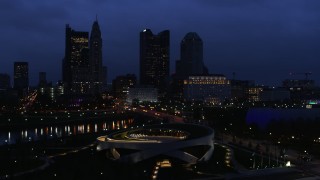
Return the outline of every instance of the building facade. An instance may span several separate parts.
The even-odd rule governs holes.
[[[170,32],[167,30],[163,31],[156,35],[154,35],[150,29],[144,29],[140,34],[140,85],[151,85],[157,88],[162,92],[166,90],[167,83],[169,76],[170,56],[169,58],[170,52],[169,54],[170,48]]]
[[[46,72],[39,72],[39,80],[38,85],[39,87],[43,87],[47,86]]]
[[[129,88],[129,90],[127,98],[127,102],[129,103],[133,103],[134,101],[141,102],[157,102],[158,100],[158,90],[155,88],[151,86],[138,86],[140,87]]]
[[[137,79],[135,75],[133,74],[128,74],[124,76],[117,76],[116,79],[114,79],[112,83],[113,89],[114,97],[125,100],[127,97],[129,92],[129,88],[131,88],[135,87],[136,83],[137,83]]]
[[[63,82],[67,85],[67,89],[70,93],[81,94],[85,94],[90,93],[90,85],[91,75],[89,65],[89,33],[87,32],[76,31],[72,29],[69,25],[66,25],[66,33],[65,56],[63,64]]]
[[[282,82],[283,87],[290,91],[290,99],[294,101],[304,101],[310,99],[316,98],[320,98],[319,91],[320,90],[316,87],[315,82],[314,80],[304,79],[287,79]]]
[[[260,101],[265,101],[263,102],[270,101],[275,101],[279,102],[285,101],[290,99],[290,91],[284,88],[270,88],[266,89],[266,88],[259,94],[260,98],[259,96]]]
[[[176,71],[177,75],[183,76],[196,75],[203,75],[208,74],[208,71],[204,64],[203,59],[203,42],[199,35],[195,32],[190,32],[185,35],[185,36],[181,42],[180,46],[180,57],[181,59],[176,62]]]
[[[254,81],[246,80],[236,80],[234,79],[230,81],[231,85],[231,97],[233,101],[238,102],[243,102],[248,101],[249,97],[249,93],[248,89],[255,86],[255,82]]]
[[[28,62],[14,62],[14,88],[18,90],[27,89],[28,89],[29,85],[29,67]]]
[[[265,87],[263,86],[251,86],[253,87],[249,87],[245,90],[248,92],[246,92],[248,99],[249,102],[257,102],[261,101],[260,98],[261,94],[263,91]]]
[[[65,52],[65,56],[63,60],[63,81],[66,86],[67,93],[78,94],[95,94],[100,93],[103,89],[104,82],[106,81],[106,69],[102,65],[102,43],[101,32],[99,26],[97,19],[93,24],[92,29],[89,40],[89,32],[76,31],[72,29],[69,25],[66,25],[66,33]]]
[[[102,57],[102,41],[100,28],[97,19],[93,24],[90,36],[90,64],[92,71],[93,93],[101,93],[103,88],[103,84],[105,79],[104,76],[105,76],[103,68]]]
[[[188,79],[184,80],[184,88],[183,90],[184,98],[189,101],[210,101],[214,103],[222,103],[225,99],[230,99],[231,95],[231,90],[230,81],[223,75],[208,75],[206,76],[189,76]]]
[[[184,91],[183,93],[184,80],[188,79],[188,76],[197,75],[208,75],[208,70],[205,66],[203,60],[203,42],[199,35],[195,32],[188,32],[182,40],[180,44],[180,60],[176,60],[176,72],[173,76],[173,80],[171,84],[171,94],[178,98],[182,98]]]

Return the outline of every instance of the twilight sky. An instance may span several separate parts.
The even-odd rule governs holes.
[[[139,32],[146,28],[150,28],[154,34],[169,28],[171,35],[170,71],[175,72],[175,61],[180,58],[180,42],[186,33],[192,31],[197,32],[204,42],[204,61],[210,73],[221,73],[232,79],[232,72],[236,72],[236,78],[254,80],[260,84],[279,85],[283,79],[290,78],[304,79],[304,75],[289,76],[289,72],[313,72],[311,78],[320,83],[320,0],[314,0],[53,0],[34,0],[30,1],[22,0],[0,0],[0,36],[2,43],[0,43],[0,73],[8,73],[12,78],[14,61],[29,61],[31,85],[36,85],[38,81],[38,72],[43,71],[47,72],[47,80],[55,82],[61,79],[61,64],[64,56],[65,40],[65,24],[69,24],[74,29],[80,31],[91,31],[92,24],[97,13],[103,40],[103,63],[108,66],[108,79],[110,83],[115,76],[133,72],[138,75],[139,65]]]

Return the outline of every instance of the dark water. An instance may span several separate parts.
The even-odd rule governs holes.
[[[42,127],[44,126],[33,128],[28,128],[16,130],[0,130],[0,145],[10,144],[14,144],[18,142],[22,142],[35,141],[46,138],[50,139],[51,138],[57,138],[76,135],[80,134],[93,133],[97,133],[112,130],[127,128],[133,125],[135,119],[131,119],[113,120],[107,120],[99,122],[91,122],[93,123],[88,122],[77,124],[73,124],[57,125]]]

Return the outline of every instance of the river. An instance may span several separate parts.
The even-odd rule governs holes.
[[[45,126],[30,128],[25,128],[14,130],[0,130],[0,145],[20,143],[21,142],[36,141],[42,139],[48,138],[48,139],[65,137],[68,136],[72,136],[80,134],[93,133],[99,133],[104,131],[120,129],[127,128],[133,125],[135,121],[132,117],[128,119],[114,120],[104,120],[100,122],[90,122],[90,121],[83,123],[76,124],[72,123],[68,124],[60,125]]]

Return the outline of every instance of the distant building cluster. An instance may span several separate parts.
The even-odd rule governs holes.
[[[77,31],[66,25],[65,32],[65,54],[62,63],[62,80],[55,83],[48,81],[46,72],[39,72],[39,80],[37,88],[30,87],[29,82],[29,63],[24,61],[18,61],[14,63],[13,85],[8,74],[0,74],[0,99],[4,102],[16,102],[20,99],[27,96],[27,94],[35,90],[40,97],[46,101],[56,102],[57,99],[70,99],[70,102],[81,102],[89,99],[93,100],[105,92],[109,92],[103,96],[112,97],[120,102],[127,103],[156,102],[160,100],[178,100],[194,102],[199,101],[210,103],[214,105],[220,105],[227,102],[235,103],[242,102],[298,102],[316,102],[320,101],[320,88],[316,86],[314,81],[308,79],[310,72],[301,74],[307,75],[305,79],[287,79],[282,82],[282,86],[278,87],[271,87],[256,85],[254,81],[250,80],[246,80],[228,79],[224,74],[214,74],[210,73],[204,62],[203,51],[204,42],[196,32],[188,32],[180,42],[180,57],[175,63],[175,73],[170,74],[170,30],[165,30],[155,35],[150,29],[145,29],[140,32],[139,72],[138,76],[134,74],[118,75],[112,82],[112,87],[107,86],[107,67],[103,66],[102,53],[102,41],[100,28],[97,19],[92,26],[91,32]]]

